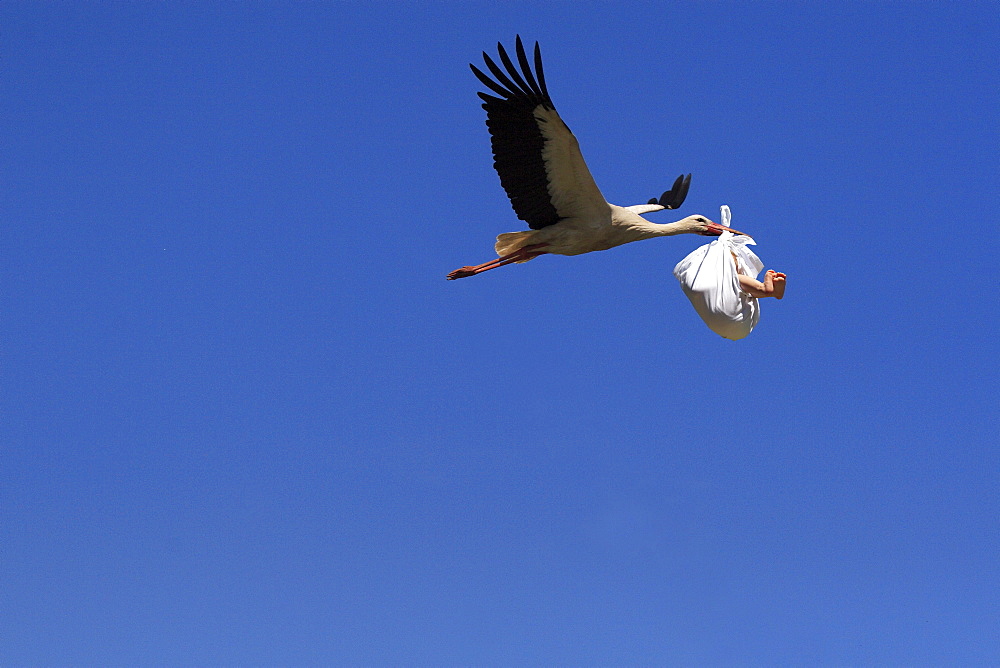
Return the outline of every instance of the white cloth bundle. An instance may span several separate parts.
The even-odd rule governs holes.
[[[759,320],[758,300],[742,290],[737,277],[738,272],[755,279],[763,267],[763,263],[747,246],[756,242],[746,235],[735,235],[727,231],[717,239],[696,249],[675,266],[674,274],[696,311],[712,331],[727,339],[736,340],[747,337]],[[729,228],[731,216],[729,206],[721,206],[721,224]],[[739,269],[733,261],[734,253],[739,263]]]

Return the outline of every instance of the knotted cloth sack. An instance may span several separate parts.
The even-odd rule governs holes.
[[[763,268],[763,263],[746,245],[756,245],[753,239],[745,235],[736,235],[727,231],[715,240],[696,249],[676,265],[673,273],[698,314],[712,331],[727,339],[738,340],[748,336],[759,320],[758,300],[742,290],[737,277],[737,272],[755,278]],[[728,206],[721,206],[721,225],[730,227],[731,214]],[[739,270],[733,258],[734,253],[739,263]]]

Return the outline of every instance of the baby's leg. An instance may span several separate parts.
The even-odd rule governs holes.
[[[757,298],[770,297],[782,298],[784,294],[785,284],[785,274],[769,270],[765,273],[764,282],[761,282],[741,274],[737,276],[742,289],[747,293]]]
[[[770,296],[763,283],[752,278],[739,273],[737,276],[741,289],[748,294],[754,297],[760,298]]]

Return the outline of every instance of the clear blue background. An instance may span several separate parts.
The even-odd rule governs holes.
[[[0,225],[2,663],[9,665],[337,665],[1000,664],[1000,496],[998,492],[998,111],[1000,15],[994,3],[287,3],[5,3],[0,6]],[[695,236],[659,239],[574,258],[548,257],[455,283],[443,280],[450,269],[489,259],[496,233],[522,229],[499,185],[469,63],[517,34],[542,43],[549,88],[610,202],[641,204],[690,171],[694,183],[681,215],[733,209],[733,225],[755,236],[762,260],[790,276],[786,300],[763,302],[760,326],[743,342],[723,341],[702,324],[670,275],[675,262],[706,240]]]

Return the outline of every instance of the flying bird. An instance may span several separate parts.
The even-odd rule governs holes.
[[[640,215],[679,207],[687,196],[691,174],[679,176],[669,190],[645,204],[623,207],[608,203],[597,186],[582,156],[577,139],[557,113],[546,86],[539,45],[535,43],[533,72],[520,37],[516,37],[515,50],[518,69],[500,42],[497,49],[503,70],[484,52],[484,60],[495,81],[470,63],[473,73],[494,95],[479,92],[487,117],[495,168],[517,217],[527,223],[530,230],[499,234],[495,247],[498,258],[479,265],[462,267],[448,274],[449,280],[471,276],[511,263],[522,263],[544,254],[575,255],[601,250],[644,239],[690,233],[716,237],[726,231],[742,234],[697,214],[669,224],[655,224]]]

